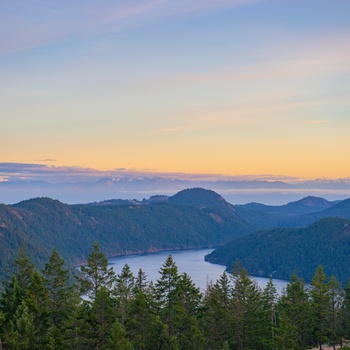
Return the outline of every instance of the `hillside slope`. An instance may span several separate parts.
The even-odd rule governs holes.
[[[307,226],[314,222],[323,218],[332,217],[339,217],[344,218],[350,220],[350,199],[346,199],[327,209],[320,211],[299,216],[289,219],[281,221],[280,224],[281,226],[292,227],[298,226],[303,227]]]
[[[252,232],[251,228],[244,222],[236,218],[232,213],[228,213],[224,203],[222,210],[218,207],[213,210],[189,205],[166,202],[143,205],[124,205],[118,204],[92,205],[69,205],[47,198],[37,198],[21,202],[13,206],[5,205],[0,205],[0,266],[5,266],[14,257],[22,242],[27,246],[28,253],[36,263],[42,264],[55,247],[65,260],[72,264],[77,264],[85,261],[94,241],[98,242],[105,253],[110,256],[133,253],[142,253],[168,249],[181,249],[209,247],[222,244],[235,237]]]
[[[340,217],[350,219],[350,211],[349,206],[345,203],[349,200],[331,202],[319,197],[309,196],[297,201],[288,203],[280,206],[271,206],[258,203],[249,203],[245,205],[235,205],[236,215],[243,218],[257,230],[265,228],[284,227],[305,227],[323,218],[330,217]]]
[[[349,259],[350,253],[350,220],[332,217],[320,220],[306,228],[279,228],[257,232],[247,236],[235,239],[206,256],[207,261],[224,265],[229,268],[235,260],[239,259],[251,274],[255,276],[267,277],[272,274],[274,278],[289,279],[293,271],[309,282],[318,266],[322,265],[328,275],[334,274],[340,281],[346,282],[350,275],[350,263]]]

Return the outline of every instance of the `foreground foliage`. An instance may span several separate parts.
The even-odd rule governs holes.
[[[42,272],[33,265],[22,247],[14,262],[12,271],[3,282],[5,289],[0,298],[0,350],[73,349],[174,350],[214,350],[227,349],[246,350],[250,349],[259,350],[272,349],[285,350],[309,349],[316,346],[321,349],[324,344],[339,344],[343,338],[350,339],[350,282],[343,288],[333,276],[327,277],[321,266],[317,268],[310,287],[294,274],[283,293],[278,297],[272,278],[262,291],[237,260],[232,267],[232,276],[225,273],[214,283],[210,283],[202,294],[186,273],[180,274],[170,254],[160,270],[160,275],[156,283],[149,282],[141,268],[135,277],[127,264],[117,276],[108,266],[106,257],[95,242],[87,264],[82,270],[82,277],[77,278],[77,285],[70,284],[64,261],[54,249]]]

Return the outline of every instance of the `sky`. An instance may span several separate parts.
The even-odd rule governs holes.
[[[0,0],[0,98],[1,114],[0,163],[39,164],[57,169],[68,168],[94,169],[102,172],[118,169],[156,173],[218,174],[232,176],[267,174],[303,178],[345,178],[350,176],[350,39],[350,0],[135,0],[131,1],[105,0],[46,1],[42,0]]]

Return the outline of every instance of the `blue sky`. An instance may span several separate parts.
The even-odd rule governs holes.
[[[350,167],[348,134],[350,125],[350,2],[345,0],[319,1],[283,0],[151,1],[63,1],[22,1],[0,2],[0,96],[2,129],[0,162],[34,163],[68,167],[73,166],[106,170],[118,168],[146,171],[198,173],[231,175],[268,174],[306,178],[327,177],[336,178],[349,176]]]

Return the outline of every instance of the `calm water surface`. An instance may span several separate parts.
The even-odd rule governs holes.
[[[203,291],[206,289],[207,283],[211,281],[215,282],[225,270],[225,266],[209,263],[204,260],[204,256],[213,251],[213,249],[202,249],[200,250],[191,250],[169,251],[162,252],[151,254],[126,256],[109,259],[109,263],[113,268],[116,274],[120,273],[124,265],[128,264],[135,276],[140,268],[147,274],[147,279],[155,283],[160,276],[159,271],[170,253],[172,255],[180,273],[186,272],[192,279],[195,284]],[[287,281],[279,280],[274,280],[278,292],[280,295],[282,288],[286,286]],[[260,287],[264,288],[269,279],[264,278],[254,278]]]

